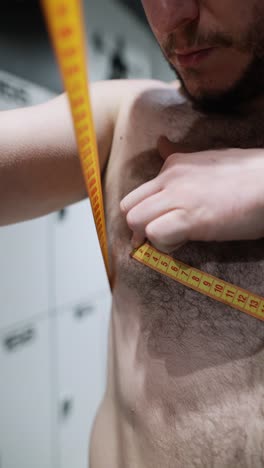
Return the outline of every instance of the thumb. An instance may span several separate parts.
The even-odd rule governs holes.
[[[165,160],[171,155],[177,152],[179,152],[179,145],[176,144],[172,142],[165,136],[160,136],[158,140],[158,150],[163,160]]]

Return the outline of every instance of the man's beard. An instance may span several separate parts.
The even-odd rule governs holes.
[[[264,17],[264,11],[263,6],[254,7],[254,19],[248,27],[247,33],[237,42],[227,33],[211,32],[205,35],[201,35],[198,33],[195,25],[186,26],[185,37],[185,41],[188,47],[211,47],[220,46],[228,48],[237,48],[239,51],[248,53],[252,56],[252,60],[243,74],[232,86],[225,90],[213,91],[207,90],[201,91],[199,96],[192,95],[189,91],[187,85],[170,61],[178,47],[178,40],[175,34],[172,33],[161,47],[167,61],[172,69],[176,74],[182,85],[183,90],[189,100],[197,107],[208,112],[229,112],[256,98],[264,93],[264,29],[263,25]]]
[[[264,57],[255,57],[247,68],[242,77],[230,88],[224,91],[214,92],[204,92],[198,97],[194,96],[189,92],[184,80],[177,72],[174,67],[170,64],[173,71],[174,71],[182,86],[182,89],[187,98],[191,101],[198,110],[209,112],[214,112],[229,113],[238,110],[242,105],[251,101],[264,94]]]

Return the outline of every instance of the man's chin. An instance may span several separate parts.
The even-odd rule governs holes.
[[[225,89],[210,89],[204,84],[199,83],[198,78],[196,82],[194,77],[190,80],[185,80],[174,70],[182,86],[183,91],[186,96],[194,105],[194,106],[202,111],[209,112],[214,112],[229,113],[233,111],[236,112],[243,105],[264,94],[263,81],[264,83],[264,57],[253,60],[244,74],[232,85]]]
[[[187,99],[192,102],[193,106],[198,110],[210,113],[214,113],[218,112],[223,113],[229,113],[235,110],[239,106],[241,105],[241,99],[234,97],[231,89],[225,90],[211,90],[199,88],[194,90],[190,89],[185,85],[184,81],[180,80],[181,82],[183,92]]]

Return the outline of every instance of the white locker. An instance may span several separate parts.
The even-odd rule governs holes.
[[[89,201],[84,199],[84,201],[66,208],[64,212],[55,215],[55,295],[56,307],[63,307],[84,300],[94,294],[104,290],[108,290],[108,283],[106,274],[95,229]]]
[[[22,326],[13,328],[0,333],[0,452],[1,468],[56,468],[52,464],[52,440],[51,388],[50,379],[51,375],[49,343],[50,337],[48,320],[41,320],[36,323],[29,323]]]
[[[110,307],[110,294],[105,294],[99,299],[85,303],[81,306],[66,310],[57,318],[59,366],[59,422],[60,444],[60,468],[87,468],[88,462],[88,455],[89,439],[95,415],[104,393],[105,387],[105,336],[102,322],[109,313]]]
[[[33,221],[21,223],[14,225],[0,228],[0,329],[4,328],[47,312],[49,305],[49,227],[50,217],[43,217]]]

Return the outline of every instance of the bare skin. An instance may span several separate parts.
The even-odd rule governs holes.
[[[230,118],[224,122],[216,116],[212,119],[195,112],[188,103],[183,103],[176,88],[150,83],[123,105],[117,122],[112,149],[104,179],[106,211],[112,268],[114,280],[112,318],[109,334],[109,363],[107,392],[96,421],[92,441],[91,468],[104,468],[106,461],[109,468],[210,467],[264,467],[264,372],[262,363],[264,351],[264,324],[198,294],[161,276],[130,259],[131,235],[124,216],[120,214],[119,204],[124,196],[158,174],[163,164],[157,149],[158,138],[162,135],[179,144],[179,148],[188,143],[191,152],[216,147],[219,135],[224,135],[227,147],[249,145],[250,124],[242,119]],[[263,275],[264,271],[263,240],[231,243],[190,243],[175,253],[175,257],[229,281],[264,295]]]
[[[227,467],[264,467],[264,461],[264,373],[263,369],[264,323],[200,295],[147,269],[130,258],[132,230],[120,208],[120,200],[157,177],[164,166],[158,147],[160,136],[166,136],[181,153],[194,159],[187,173],[202,153],[194,152],[223,147],[257,148],[238,153],[241,159],[236,174],[230,176],[228,164],[223,191],[224,196],[230,180],[237,179],[241,191],[240,176],[245,158],[253,171],[248,170],[245,189],[241,190],[248,200],[256,190],[264,206],[263,182],[255,177],[256,161],[259,175],[263,174],[262,165],[264,140],[262,128],[263,112],[262,102],[245,115],[204,114],[195,110],[179,93],[178,85],[147,81],[135,82],[101,83],[92,88],[94,113],[100,152],[113,283],[113,304],[109,334],[108,381],[105,397],[95,421],[91,444],[90,468],[110,468]],[[60,208],[85,196],[75,145],[72,125],[65,98],[64,95],[44,105],[0,114],[2,130],[1,143],[2,152],[0,178],[0,223],[5,224],[31,218]],[[263,240],[258,233],[255,240],[228,242],[191,242],[171,254],[187,263],[264,296],[263,275],[264,271]],[[226,157],[237,157],[237,150],[219,150],[209,154],[216,168],[225,165]],[[217,194],[213,185],[207,195],[210,201],[215,199],[218,208]],[[239,226],[245,225],[240,212],[231,211]],[[201,192],[194,186],[189,192],[196,198]],[[246,212],[246,226],[251,224],[250,214]],[[17,139],[13,141],[9,134],[15,129]],[[244,203],[242,197],[239,205],[243,214]],[[104,93],[104,114],[100,107]],[[232,200],[233,194],[230,190],[228,200]]]
[[[264,137],[263,129],[264,113],[263,95],[258,86],[264,64],[258,62],[259,73],[254,75],[253,58],[263,52],[262,26],[257,29],[264,16],[264,6],[257,0],[210,0],[142,0],[153,30],[170,63],[179,73],[190,100],[184,100],[178,86],[149,81],[139,82],[103,83],[92,87],[93,105],[102,171],[113,286],[113,304],[109,334],[108,381],[105,397],[95,421],[91,444],[90,468],[173,468],[192,467],[259,468],[264,466],[264,372],[263,368],[264,328],[263,323],[179,285],[142,266],[130,258],[131,242],[138,243],[148,236],[155,244],[187,263],[263,296],[264,198],[262,178]],[[0,223],[5,224],[47,213],[84,197],[84,188],[77,159],[72,126],[64,96],[44,106],[1,115]],[[152,180],[156,190],[161,180],[165,187],[168,206],[164,206],[164,190],[157,190],[156,203],[150,203],[145,183]],[[203,61],[200,55],[183,59],[180,55],[190,55],[192,48],[209,46],[213,49]],[[195,209],[201,205],[200,216],[177,217],[179,197],[185,213],[196,213]],[[237,93],[227,94],[249,67],[250,72]],[[169,210],[175,214],[169,222],[160,216]],[[235,112],[226,106],[230,99],[238,105]],[[197,110],[197,103],[204,108],[209,102],[210,112]],[[160,147],[160,137],[166,137],[170,144]],[[15,128],[17,138],[14,143],[9,142]],[[241,148],[227,153],[224,148]],[[256,148],[243,153],[243,148]]]

